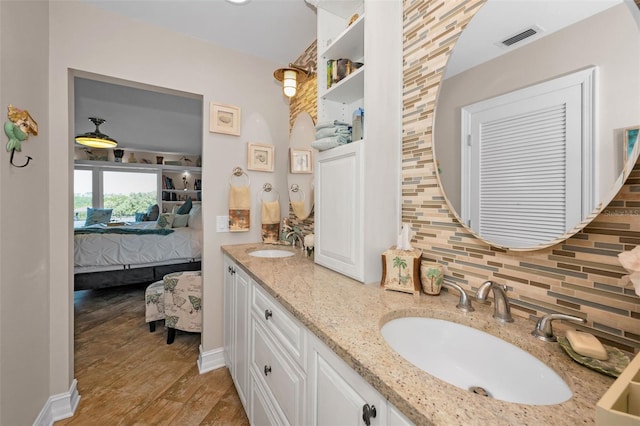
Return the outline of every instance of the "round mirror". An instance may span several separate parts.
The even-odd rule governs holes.
[[[462,33],[449,58],[438,97],[433,135],[433,146],[438,178],[450,208],[466,228],[491,245],[518,250],[534,250],[554,244],[580,230],[596,212],[605,207],[622,185],[625,172],[636,162],[638,149],[633,150],[640,121],[640,46],[638,8],[631,0],[589,0],[568,2],[553,0],[487,0]]]
[[[289,147],[289,157],[288,190],[291,206],[294,213],[298,219],[303,220],[307,218],[312,211],[314,198],[313,151],[311,144],[315,139],[315,125],[311,116],[307,112],[302,112],[296,118],[291,133]]]

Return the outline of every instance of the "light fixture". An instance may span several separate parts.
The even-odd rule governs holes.
[[[283,83],[283,92],[288,97],[293,97],[296,93],[298,83],[302,83],[312,76],[314,74],[310,66],[304,67],[290,63],[287,68],[281,68],[275,71],[274,72],[274,77]]]
[[[117,142],[113,139],[106,135],[100,132],[99,125],[104,123],[106,121],[103,119],[94,117],[90,117],[89,120],[93,122],[96,127],[95,131],[82,134],[75,137],[76,143],[87,146],[95,148],[112,148],[117,146]]]

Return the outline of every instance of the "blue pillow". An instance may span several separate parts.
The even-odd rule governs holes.
[[[135,222],[139,222],[146,221],[147,217],[146,213],[139,212],[135,212]]]
[[[159,206],[156,204],[152,205],[150,205],[147,210],[146,215],[147,216],[145,220],[148,221],[155,221],[158,219],[159,211]]]
[[[183,215],[189,214],[190,211],[192,207],[192,200],[190,196],[188,196],[186,200],[179,208],[176,212],[176,214]]]
[[[85,223],[85,226],[88,226],[96,224],[105,223],[105,224],[110,222],[113,209],[96,209],[88,207],[87,210],[87,215]]]

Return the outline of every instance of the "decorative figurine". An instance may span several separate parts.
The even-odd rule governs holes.
[[[6,134],[9,138],[6,148],[6,152],[16,151],[21,152],[21,142],[27,140],[30,134],[37,135],[38,131],[37,123],[32,118],[27,110],[22,110],[9,105],[8,108],[8,117],[10,121],[5,122],[4,129]]]

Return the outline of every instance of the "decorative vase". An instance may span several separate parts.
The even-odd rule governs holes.
[[[420,279],[422,288],[425,294],[432,295],[439,295],[441,290],[444,276],[444,266],[436,262],[432,262],[422,261],[420,267]]]

